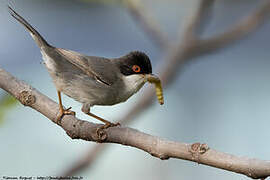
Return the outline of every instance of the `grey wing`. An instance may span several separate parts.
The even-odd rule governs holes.
[[[110,59],[102,58],[103,57],[86,56],[76,52],[59,48],[56,48],[56,51],[67,60],[72,64],[79,68],[80,69],[89,76],[94,78],[98,81],[102,82],[102,83],[107,85],[110,86],[114,83],[117,77],[115,73],[115,71],[117,71],[116,67],[112,66],[112,63]]]

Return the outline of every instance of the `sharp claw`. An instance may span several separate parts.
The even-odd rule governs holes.
[[[102,142],[103,141],[107,138],[107,133],[104,131],[103,130],[110,128],[108,127],[120,126],[120,125],[119,121],[118,123],[113,123],[109,122],[97,128],[96,131],[98,138],[98,142]]]
[[[57,117],[57,123],[59,124],[64,115],[71,115],[75,116],[77,114],[75,112],[70,110],[71,108],[70,106],[68,109],[64,110],[60,110],[60,112],[58,116]]]
[[[71,115],[75,116],[76,113],[74,111],[66,110],[63,112],[63,115]]]
[[[114,126],[121,126],[121,125],[118,121],[115,125],[114,123]]]
[[[106,126],[107,125],[106,129],[107,128],[116,126],[120,126],[122,125],[118,122],[116,123],[109,123],[104,125]]]
[[[101,131],[102,130],[110,128],[111,127],[120,126],[122,125],[118,122],[119,123],[107,123],[103,125],[98,128],[97,127],[97,132]]]
[[[58,114],[60,115],[57,115],[56,123],[59,124],[63,116],[63,114]]]
[[[70,107],[65,110],[63,112],[64,115],[75,115],[76,113],[75,112],[70,110],[72,107]]]

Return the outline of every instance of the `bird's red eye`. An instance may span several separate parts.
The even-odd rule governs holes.
[[[132,70],[137,73],[141,71],[141,68],[137,65],[133,65]]]

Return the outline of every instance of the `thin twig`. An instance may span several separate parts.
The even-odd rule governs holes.
[[[67,115],[66,114],[58,125],[63,128],[72,139],[81,139],[89,141],[97,141],[103,143],[115,143],[133,147],[140,149],[162,160],[166,160],[170,158],[174,158],[187,160],[238,173],[254,178],[265,178],[270,176],[270,161],[266,161],[240,157],[224,153],[211,149],[205,144],[198,143],[190,144],[170,141],[144,133],[134,129],[126,127],[113,127],[100,132],[100,134],[97,133],[97,128],[101,126],[101,124],[96,124],[86,121],[75,118],[77,117]],[[0,68],[0,87],[8,92],[21,102],[23,105],[31,107],[47,117],[57,125],[57,115],[59,111],[59,105],[24,82],[20,81],[4,70]]]
[[[78,162],[78,159],[74,165],[73,165],[65,172],[59,177],[65,177],[74,175],[76,172],[80,171],[86,167],[89,167],[89,162],[93,162],[94,161],[99,157],[98,155],[105,150],[106,145],[104,144],[100,144],[97,146],[89,148],[88,152],[87,152],[79,158],[81,158]]]
[[[210,18],[210,16],[212,13],[212,8],[215,1],[216,0],[202,0],[198,3],[198,7],[189,23],[186,28],[185,32],[184,33],[185,37],[196,36],[202,33],[206,25]]]
[[[237,40],[242,38],[254,31],[268,19],[269,19],[270,15],[270,1],[266,0],[259,8],[249,15],[242,20],[238,21],[232,28],[222,33],[204,40],[200,40],[199,46],[201,53],[209,53],[209,52],[218,50],[227,46],[230,45]]]
[[[163,50],[168,48],[170,44],[167,36],[162,30],[161,32],[161,28],[156,19],[151,16],[149,12],[149,9],[146,10],[143,6],[140,0],[124,0],[124,4],[126,5],[127,9],[133,18],[140,24],[142,28],[155,43],[156,44]]]

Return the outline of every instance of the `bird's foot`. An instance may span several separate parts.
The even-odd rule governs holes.
[[[102,142],[103,141],[107,138],[107,135],[105,131],[104,130],[109,128],[111,127],[120,126],[122,125],[118,122],[119,123],[113,123],[110,122],[106,123],[103,125],[97,128],[96,132],[98,137],[98,141]]]
[[[66,109],[61,109],[60,107],[60,112],[57,117],[57,124],[60,124],[61,123],[61,119],[62,119],[64,115],[71,115],[75,116],[76,113],[75,112],[70,110],[72,108],[70,107]]]

